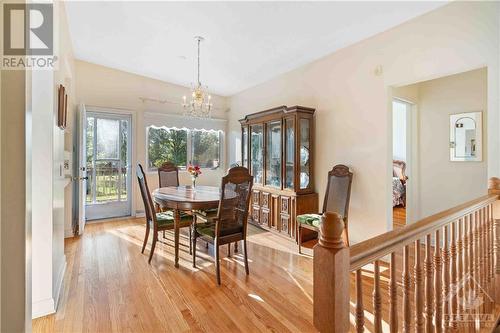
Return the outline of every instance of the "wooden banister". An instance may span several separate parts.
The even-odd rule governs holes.
[[[448,224],[460,218],[492,203],[498,199],[498,195],[494,194],[489,194],[461,205],[455,207],[423,219],[419,221],[399,229],[393,230],[349,247],[351,259],[350,270],[354,271],[367,264],[371,263],[375,260],[383,257],[406,245],[413,243],[416,239],[423,237]]]
[[[485,311],[491,311],[500,303],[498,298],[492,301],[485,296],[500,294],[500,270],[498,256],[500,248],[500,222],[493,220],[493,207],[500,194],[500,181],[498,181],[498,194],[490,189],[489,194],[400,228],[369,239],[347,248],[342,240],[343,222],[339,214],[326,212],[321,218],[318,243],[314,248],[314,325],[321,332],[332,332],[365,331],[365,325],[373,325],[373,332],[382,332],[383,321],[389,324],[390,332],[427,332],[431,331],[440,332],[456,331],[460,326],[473,331],[485,325],[478,316]],[[471,299],[475,295],[486,301],[480,305],[480,310],[470,310],[470,304],[466,304],[466,299]],[[367,279],[373,285],[371,300],[364,298],[371,293],[366,287]],[[365,318],[365,304],[372,313]],[[389,271],[383,275],[381,267],[388,267]],[[470,322],[464,321],[467,315],[473,316]],[[387,311],[383,310],[384,303],[388,306]],[[402,272],[397,275],[397,266]]]

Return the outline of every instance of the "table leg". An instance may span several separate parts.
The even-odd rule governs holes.
[[[180,217],[180,213],[178,209],[174,209],[174,237],[175,257],[175,267],[179,267],[178,260],[179,262],[179,233]]]

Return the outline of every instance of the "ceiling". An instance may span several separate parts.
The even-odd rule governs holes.
[[[195,80],[196,46],[194,36],[201,35],[207,40],[201,44],[201,82],[209,86],[211,92],[223,95],[231,95],[322,57],[328,54],[393,27],[445,4],[444,2],[216,2],[84,2],[66,2],[70,32],[76,59],[82,60],[165,81],[187,86]]]

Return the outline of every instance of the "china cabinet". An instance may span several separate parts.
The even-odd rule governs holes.
[[[313,171],[314,149],[313,143],[314,131],[314,109],[298,106],[289,107],[281,106],[275,108],[251,114],[240,120],[242,130],[241,134],[242,146],[242,164],[249,169],[254,178],[254,183],[250,209],[250,221],[267,229],[273,230],[294,239],[298,236],[295,216],[306,213],[316,213],[318,209],[318,196],[313,187]]]

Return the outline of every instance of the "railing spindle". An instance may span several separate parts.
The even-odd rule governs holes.
[[[426,248],[424,264],[425,264],[425,312],[426,316],[425,320],[426,328],[426,332],[432,332],[433,322],[433,295],[432,290],[433,276],[432,253],[431,255],[432,240],[431,233],[426,236]]]
[[[469,269],[468,290],[468,298],[473,299],[475,287],[473,281],[475,281],[475,270],[477,258],[475,256],[475,240],[474,219],[474,215],[472,212],[469,216],[469,266],[468,271]],[[469,311],[469,315],[471,318],[474,313],[474,309],[470,308]],[[472,322],[472,329],[474,325]]]
[[[360,269],[356,270],[356,332],[360,333],[364,332],[364,308],[363,303],[362,280],[362,271],[363,270]]]
[[[482,263],[480,247],[480,218],[479,211],[476,211],[474,215],[474,223],[475,227],[474,234],[474,249],[475,267],[474,277],[475,275],[475,281],[480,283],[481,279],[481,265]],[[476,284],[474,287],[476,297],[481,297],[481,289]],[[475,309],[476,312],[480,309]]]
[[[448,237],[449,229],[448,225],[444,226],[443,239],[443,247],[442,251],[443,263],[444,270],[443,271],[443,310],[444,328],[446,332],[449,328],[449,298],[450,276],[450,257],[448,243],[449,235]]]
[[[423,303],[424,298],[423,287],[423,270],[421,264],[421,242],[419,238],[415,242],[415,264],[414,268],[415,290],[414,300],[415,302],[415,316],[416,332],[423,332],[424,328]]]
[[[457,250],[457,258],[456,262],[457,266],[457,280],[456,284],[457,284],[456,288],[458,288],[456,296],[457,300],[457,311],[462,309],[461,302],[463,299],[464,292],[463,283],[464,279],[463,258],[464,247],[463,238],[463,218],[460,218],[458,222]]]
[[[396,268],[396,252],[391,252],[390,275],[389,295],[390,301],[390,333],[398,333],[398,316],[397,291]]]
[[[487,212],[486,216],[487,220],[487,260],[488,264],[487,275],[487,282],[488,290],[491,294],[492,292],[492,239],[492,226],[490,212],[490,205],[488,205],[487,208]]]
[[[374,266],[374,283],[373,298],[374,320],[374,327],[375,333],[382,333],[382,302],[380,290],[380,270],[379,261],[375,259]]]
[[[489,246],[490,266],[489,275],[490,293],[495,296],[495,289],[494,268],[495,264],[494,253],[494,242],[495,238],[494,229],[494,223],[492,215],[492,205],[488,205],[488,209],[489,229]]]
[[[409,252],[410,250],[408,245],[406,245],[403,250],[403,273],[402,277],[403,287],[403,333],[411,333],[411,303],[410,294],[411,282],[409,264]]]
[[[455,319],[457,312],[457,300],[458,302],[457,293],[457,257],[456,234],[456,222],[451,222],[451,233],[450,256],[450,268],[451,280],[450,291],[452,296],[450,300],[451,304],[450,325],[455,329],[457,324]]]
[[[466,309],[465,303],[466,301],[466,293],[468,292],[469,282],[468,277],[470,273],[469,268],[469,231],[468,227],[469,221],[469,217],[467,214],[463,219],[463,274],[463,278],[465,278],[463,290],[463,296],[461,308],[465,311]]]
[[[440,230],[438,229],[435,233],[435,239],[434,262],[435,269],[434,272],[434,285],[435,307],[435,322],[436,332],[438,333],[442,332],[442,292],[441,287],[442,277],[441,273],[442,269],[442,265],[440,243]]]

